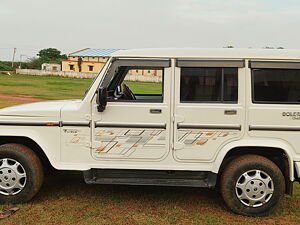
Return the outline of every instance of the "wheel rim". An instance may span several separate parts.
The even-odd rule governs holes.
[[[235,186],[236,194],[239,200],[245,205],[251,207],[259,207],[267,203],[271,198],[273,194],[274,190],[274,186],[272,178],[265,172],[264,172],[260,170],[249,170],[241,175],[238,179]]]
[[[26,174],[24,167],[17,161],[13,159],[7,158],[3,158],[5,159],[0,159],[0,194],[7,195],[15,195],[22,191],[25,186],[27,177]]]

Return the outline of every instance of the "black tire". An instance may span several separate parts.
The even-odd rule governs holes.
[[[284,195],[285,191],[285,180],[281,171],[277,166],[277,165],[270,160],[264,157],[256,155],[245,155],[234,159],[227,165],[221,176],[220,185],[220,191],[225,203],[229,209],[238,214],[249,216],[265,216],[271,213],[276,207]],[[272,192],[272,194],[266,194]]]
[[[10,144],[0,145],[0,175],[1,179],[0,186],[0,204],[10,204],[23,203],[27,202],[33,198],[40,189],[44,180],[44,176],[42,164],[40,160],[34,152],[29,148],[23,145],[19,144]],[[17,184],[16,180],[24,186],[20,188],[14,188],[14,180]],[[14,175],[17,171],[22,177],[25,173],[25,178],[15,178]],[[12,195],[7,195],[7,191],[4,187],[8,186]],[[17,168],[18,163],[20,164]]]

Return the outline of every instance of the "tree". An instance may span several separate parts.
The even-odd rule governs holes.
[[[40,50],[38,54],[36,55],[39,56],[41,58],[56,59],[60,58],[61,56],[61,52],[58,50],[54,48],[46,48],[48,49],[44,49]]]
[[[62,52],[55,48],[47,48],[39,51],[37,55],[39,57],[37,58],[35,57],[30,59],[28,63],[28,68],[35,69],[41,69],[41,65],[44,63],[55,63],[60,64],[61,62],[61,60],[67,59],[67,56],[65,54],[61,54],[61,53]]]
[[[61,54],[61,53],[58,49],[54,48],[46,48],[48,49],[44,49],[40,50],[38,54],[37,55],[42,62],[45,63],[60,63],[62,59],[67,59],[67,56],[65,54]]]
[[[41,69],[41,65],[43,64],[42,60],[40,58],[32,57],[34,58],[30,58],[27,63],[23,64],[23,68],[36,69]]]

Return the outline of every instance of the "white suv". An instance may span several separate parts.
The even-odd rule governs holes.
[[[87,184],[127,184],[185,186],[219,188],[225,202],[232,211],[244,215],[266,215],[274,209],[285,193],[292,194],[292,182],[297,180],[300,173],[300,51],[277,50],[203,49],[145,49],[117,51],[105,65],[82,100],[64,101],[52,101],[28,104],[0,109],[0,203],[27,202],[39,191],[43,181],[43,168],[49,163],[58,170],[81,170]],[[156,82],[144,86],[139,83],[126,82],[141,72],[157,77]]]

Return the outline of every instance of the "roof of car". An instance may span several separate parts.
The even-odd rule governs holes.
[[[192,48],[156,48],[150,49],[137,49],[123,50],[117,51],[111,54],[113,57],[148,58],[203,58],[207,59],[211,58],[230,59],[274,59],[283,60],[290,59],[295,60],[300,59],[300,50],[274,49],[253,49],[231,48],[208,49]]]

